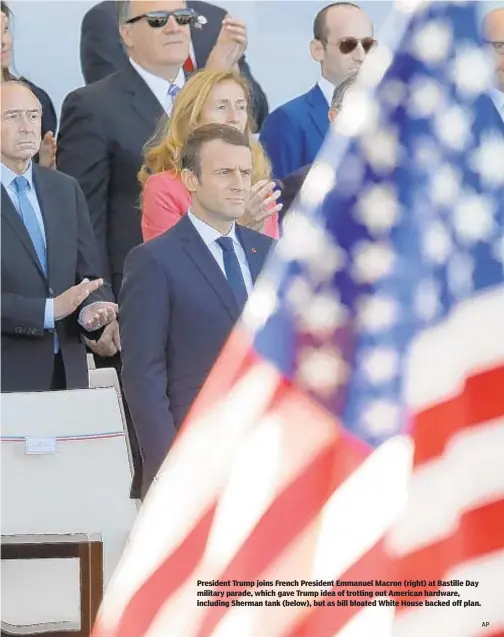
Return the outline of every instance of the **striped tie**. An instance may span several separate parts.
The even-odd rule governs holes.
[[[170,85],[167,92],[168,100],[167,109],[167,113],[170,115],[173,108],[174,101],[177,95],[180,91],[180,87],[175,84],[170,84]]]

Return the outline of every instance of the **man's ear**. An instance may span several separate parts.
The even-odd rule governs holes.
[[[182,169],[180,177],[182,182],[190,193],[194,193],[196,191],[199,181],[195,174],[191,171],[187,169]]]
[[[325,52],[323,44],[319,40],[313,39],[310,43],[310,52],[312,57],[315,61],[320,63],[324,61],[325,57]]]
[[[130,33],[130,25],[126,24],[121,24],[119,27],[119,32],[124,46],[128,47],[128,48],[132,46],[132,41]]]

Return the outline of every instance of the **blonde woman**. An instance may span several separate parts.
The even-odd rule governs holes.
[[[139,174],[139,179],[143,187],[142,198],[142,232],[144,241],[152,239],[175,225],[187,211],[191,204],[190,194],[180,180],[179,155],[190,133],[196,128],[204,124],[219,123],[230,125],[251,136],[252,123],[249,113],[249,90],[247,82],[234,70],[228,71],[202,70],[191,77],[176,97],[173,109],[160,143],[146,151],[144,164]],[[274,238],[278,238],[279,228],[278,213],[283,205],[277,202],[280,193],[271,179],[271,167],[262,147],[258,141],[251,139],[253,161],[252,196],[246,211],[239,223]]]

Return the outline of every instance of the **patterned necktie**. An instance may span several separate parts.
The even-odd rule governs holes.
[[[247,290],[245,284],[239,263],[233,244],[233,240],[229,237],[222,237],[216,240],[223,251],[223,256],[226,275],[229,284],[237,302],[240,311],[242,310],[247,300],[248,296]]]
[[[28,197],[28,192],[30,185],[27,179],[22,176],[17,176],[13,182],[17,193],[19,204],[19,213],[29,234],[44,273],[47,274],[46,251],[46,247],[44,237],[38,221],[36,213]]]
[[[173,108],[174,101],[177,95],[180,91],[180,87],[175,84],[170,84],[170,85],[167,92],[168,100],[168,105],[167,111],[170,115]]]

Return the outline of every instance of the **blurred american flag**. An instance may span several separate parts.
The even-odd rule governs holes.
[[[396,44],[393,50],[383,43],[367,60],[286,224],[285,232],[231,338],[174,445],[141,514],[132,541],[108,590],[93,637],[379,637],[387,635],[410,637],[504,635],[504,128],[487,93],[493,76],[479,40],[474,2],[399,3],[391,19]],[[436,580],[465,579],[479,581],[478,589],[459,589],[463,599],[479,600],[482,606],[409,608],[302,606],[274,608],[264,607],[196,606],[197,581],[228,580]]]

